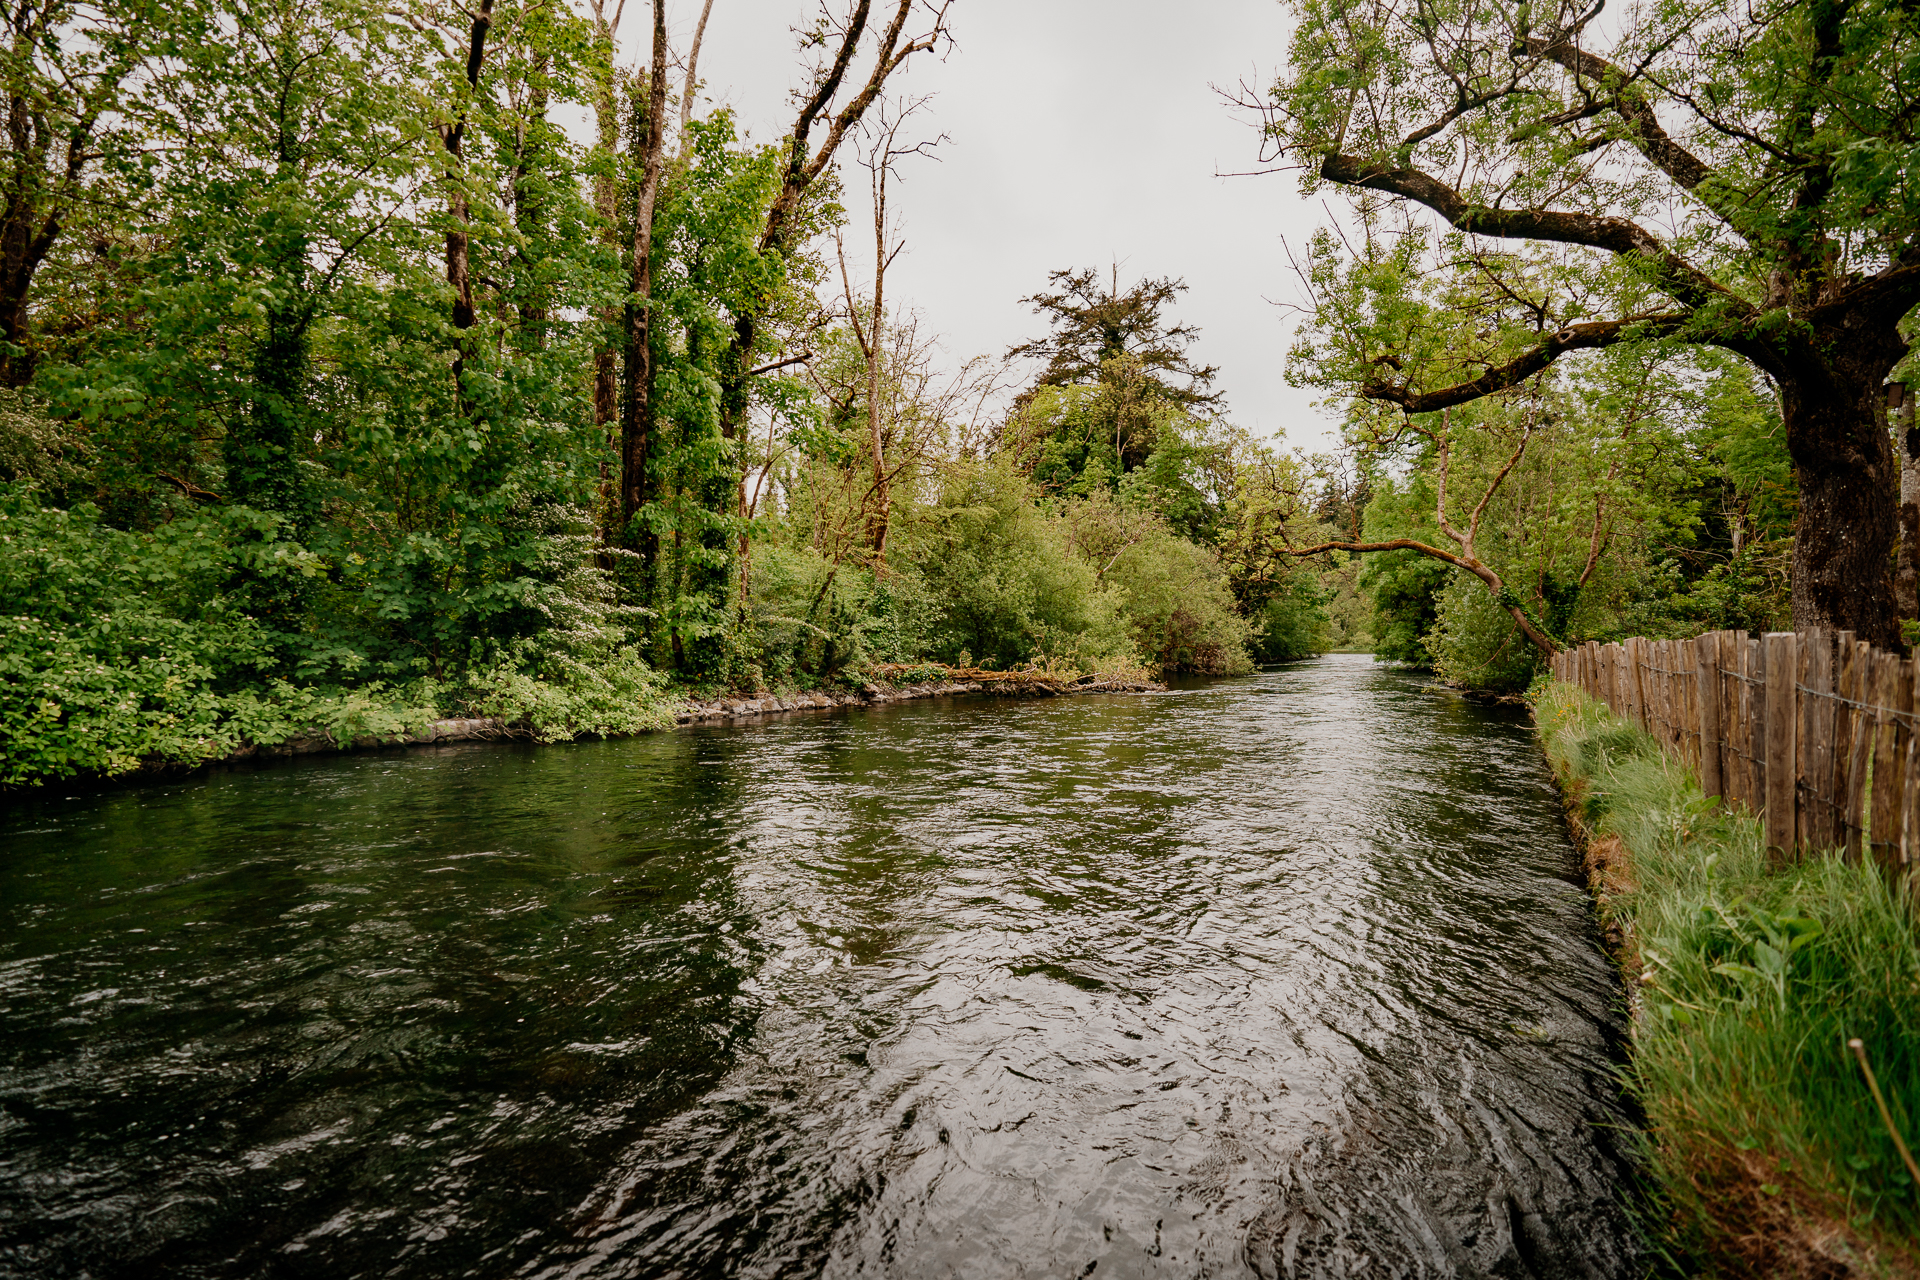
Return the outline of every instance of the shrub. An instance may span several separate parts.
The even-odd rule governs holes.
[[[1449,582],[1450,570],[1441,562],[1413,551],[1396,550],[1367,556],[1359,576],[1359,588],[1370,595],[1374,605],[1371,629],[1378,657],[1428,667],[1435,660],[1426,643],[1437,622],[1439,599]]]
[[[1146,660],[1166,671],[1186,671],[1210,674],[1240,674],[1252,669],[1248,649],[1254,629],[1238,612],[1214,553],[1161,528],[1118,553],[1105,577],[1123,593],[1122,608],[1135,648]]]
[[[1131,648],[1118,593],[1102,585],[1095,570],[1070,551],[1063,523],[1036,508],[1026,482],[1000,465],[955,468],[918,541],[916,566],[937,609],[927,630],[929,656],[956,663],[963,652],[1006,668],[1041,656],[1088,667]]]
[[[1253,643],[1253,656],[1262,663],[1290,661],[1326,651],[1331,625],[1326,606],[1329,594],[1306,573],[1296,573],[1285,588],[1267,601],[1257,616],[1257,631]]]
[[[784,547],[774,544],[755,551],[747,642],[763,678],[777,682],[831,679],[842,670],[871,661],[911,661],[922,653],[938,611],[922,576],[911,563],[896,563],[883,574],[844,560],[837,566],[809,547]]]
[[[146,534],[113,528],[91,507],[45,508],[31,484],[0,485],[0,785],[20,785],[82,774],[121,774],[155,762],[193,764],[228,755],[247,742],[266,746],[318,730],[344,742],[363,735],[388,736],[422,728],[451,696],[476,711],[524,723],[543,739],[657,727],[670,719],[656,678],[626,642],[616,611],[596,600],[604,585],[580,546],[551,540],[546,582],[531,578],[520,604],[542,620],[538,635],[479,651],[465,688],[427,677],[398,684],[372,678],[349,685],[297,684],[281,676],[286,637],[267,628],[245,606],[259,588],[320,578],[327,566],[281,533],[280,520],[241,507],[186,514]],[[337,638],[303,636],[303,648],[332,642],[336,670],[365,667],[349,633]],[[235,581],[250,584],[248,596],[227,589]]]
[[[1436,622],[1422,643],[1432,657],[1435,672],[1455,685],[1499,692],[1516,692],[1527,688],[1539,666],[1539,654],[1518,627],[1511,614],[1494,599],[1482,581],[1462,571],[1456,571],[1437,599]]]

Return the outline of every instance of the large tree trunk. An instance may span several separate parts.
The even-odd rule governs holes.
[[[667,46],[663,0],[654,0],[651,63],[645,84],[644,117],[633,136],[641,166],[639,185],[635,195],[630,261],[630,297],[625,310],[620,494],[621,543],[641,555],[639,601],[650,606],[658,556],[658,539],[651,527],[639,528],[638,514],[653,498],[650,473],[655,433],[652,284],[653,223],[662,176],[666,128]]]
[[[305,490],[300,477],[299,456],[305,418],[305,396],[308,368],[308,314],[296,303],[278,305],[268,310],[266,331],[254,350],[252,399],[230,428],[224,444],[227,495],[232,501],[302,520],[308,514]],[[297,262],[290,271],[297,298],[306,280]]]
[[[31,382],[35,366],[35,353],[29,344],[27,299],[34,275],[53,245],[62,223],[59,209],[40,216],[41,211],[21,193],[10,193],[4,214],[0,216],[0,337],[11,345],[0,349],[0,385],[18,387]]]
[[[1779,379],[1788,448],[1795,465],[1800,500],[1792,572],[1791,605],[1794,627],[1850,630],[1881,649],[1903,650],[1893,579],[1901,475],[1889,430],[1885,380],[1905,348],[1894,335],[1835,334],[1828,366]]]

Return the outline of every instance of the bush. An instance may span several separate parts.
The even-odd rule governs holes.
[[[1516,692],[1527,688],[1539,667],[1539,652],[1520,630],[1512,615],[1496,601],[1480,579],[1458,570],[1438,597],[1435,623],[1422,645],[1432,655],[1434,671],[1449,682],[1464,687],[1500,692]]]
[[[1378,657],[1428,667],[1435,660],[1426,643],[1437,622],[1440,596],[1448,584],[1451,572],[1444,563],[1412,551],[1397,550],[1370,555],[1363,564],[1358,583],[1363,592],[1370,593],[1373,603],[1372,633]]]
[[[1026,482],[1002,466],[987,465],[954,470],[918,541],[916,567],[937,607],[927,631],[928,656],[955,663],[963,654],[1007,668],[1042,656],[1088,669],[1109,657],[1128,655],[1131,647],[1118,592],[1102,586],[1096,571],[1070,551],[1063,523],[1036,508]]]
[[[578,548],[555,539],[549,555],[572,564],[525,592],[522,603],[544,622],[538,637],[495,646],[479,655],[466,690],[429,677],[397,684],[375,679],[348,685],[295,684],[281,676],[284,640],[246,610],[249,596],[318,578],[327,567],[303,547],[284,539],[280,520],[241,507],[187,514],[147,534],[112,528],[90,507],[44,508],[32,485],[0,486],[0,785],[21,785],[83,774],[119,775],[152,763],[195,764],[230,754],[247,742],[267,746],[319,730],[342,742],[364,735],[389,736],[423,728],[449,700],[526,724],[545,741],[585,733],[630,732],[670,722],[657,680],[627,643],[612,609],[595,602],[599,574]],[[365,664],[347,642],[332,665],[349,670]],[[236,582],[249,584],[248,596],[228,589]]]
[[[1186,671],[1210,674],[1241,674],[1252,669],[1247,647],[1253,638],[1253,627],[1239,615],[1214,553],[1161,528],[1118,553],[1105,577],[1123,593],[1122,609],[1137,652],[1165,672]]]
[[[843,560],[837,567],[811,548],[767,545],[754,553],[747,642],[762,678],[778,683],[829,680],[845,669],[873,661],[911,661],[921,655],[939,611],[921,575],[911,563],[895,564],[883,574]]]
[[[1285,589],[1270,598],[1259,613],[1253,651],[1256,660],[1263,663],[1282,662],[1308,657],[1326,650],[1331,625],[1326,606],[1329,594],[1306,573],[1296,573]]]
[[[0,489],[0,781],[10,785],[83,773],[124,773],[149,756],[196,761],[226,753],[236,745],[219,691],[271,664],[271,637],[218,590],[234,568],[228,528],[212,516],[183,519],[148,536],[112,529],[87,505],[69,511],[40,507],[37,488],[18,482]]]

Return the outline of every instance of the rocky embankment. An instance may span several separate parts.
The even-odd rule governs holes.
[[[1033,672],[995,672],[981,679],[943,680],[901,685],[869,683],[856,690],[800,692],[744,698],[734,696],[685,702],[675,715],[677,725],[738,721],[758,717],[939,697],[978,695],[1013,698],[1040,698],[1079,694],[1164,691],[1164,685],[1134,678],[1090,675],[1066,682]],[[495,717],[436,720],[414,732],[385,736],[365,735],[344,742],[323,731],[297,736],[275,744],[243,747],[228,759],[267,758],[314,753],[468,741],[505,740],[529,737],[525,729]]]
[[[1020,673],[1008,673],[1006,678],[977,680],[944,680],[898,686],[869,683],[856,691],[802,692],[745,699],[734,697],[688,702],[676,717],[679,724],[741,719],[758,716],[939,697],[983,694],[1000,697],[1035,698],[1099,692],[1137,692],[1164,691],[1165,685],[1138,680],[1090,675],[1068,683],[1039,678],[1023,679]]]

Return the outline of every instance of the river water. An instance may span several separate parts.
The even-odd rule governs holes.
[[[1626,1276],[1638,1266],[1625,1217],[1627,1122],[1614,1092],[1619,993],[1598,947],[1548,774],[1521,712],[1470,704],[1361,657],[1330,657],[1272,673],[1141,696],[915,703],[560,747],[478,745],[295,761],[110,791],[9,800],[0,831],[0,1275],[24,1277],[771,1277]]]

